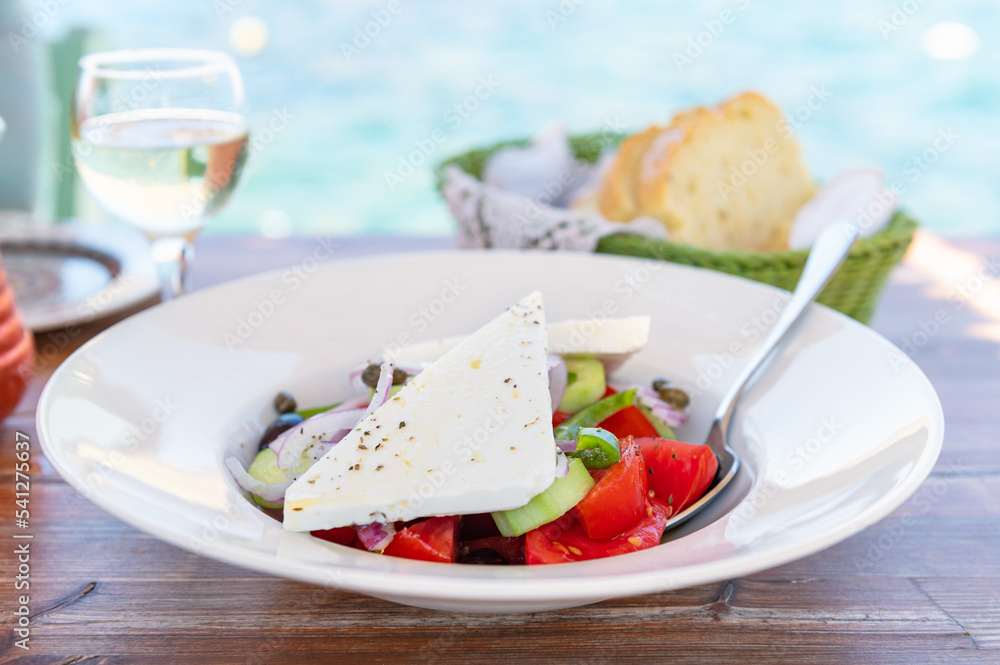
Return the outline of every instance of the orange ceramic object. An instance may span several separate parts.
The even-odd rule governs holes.
[[[0,420],[4,419],[14,410],[24,393],[31,375],[34,356],[34,347],[33,338],[30,331],[24,328],[20,315],[17,309],[13,292],[7,282],[6,276],[0,264]]]

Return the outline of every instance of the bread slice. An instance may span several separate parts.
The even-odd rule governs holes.
[[[664,127],[653,125],[642,132],[628,137],[619,145],[617,157],[606,174],[604,184],[597,193],[597,203],[599,211],[606,219],[618,221],[629,221],[638,216],[638,181],[635,175],[650,143],[666,129]]]
[[[773,250],[787,247],[790,228],[798,208],[812,196],[816,188],[800,159],[800,149],[779,109],[757,93],[743,93],[710,110],[702,107],[677,115],[667,128],[654,127],[627,139],[598,196],[599,211],[608,219],[627,221],[640,215],[656,218],[667,227],[672,241],[717,250]]]

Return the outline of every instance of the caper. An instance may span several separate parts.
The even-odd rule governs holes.
[[[372,388],[376,388],[381,371],[380,366],[375,364],[369,364],[362,373],[361,378],[364,384]]]
[[[381,369],[380,365],[374,364],[369,364],[362,373],[361,378],[364,384],[372,388],[376,387],[381,373]],[[392,385],[400,385],[404,383],[409,376],[405,371],[398,368],[394,368],[392,378]]]
[[[682,390],[674,388],[664,388],[658,391],[661,400],[679,409],[682,409],[688,406],[690,402],[689,396]]]
[[[275,396],[273,404],[278,413],[281,414],[291,413],[297,410],[297,404],[292,395],[285,391],[281,391]]]
[[[669,388],[670,383],[667,379],[661,378],[657,378],[653,381],[652,386],[653,390],[658,392],[663,390]]]

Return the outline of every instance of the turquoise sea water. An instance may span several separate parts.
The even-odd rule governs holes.
[[[575,131],[639,128],[692,104],[712,104],[745,88],[763,91],[795,118],[808,166],[822,180],[849,166],[876,165],[906,184],[901,203],[930,228],[947,235],[1000,234],[1000,45],[994,35],[1000,25],[1000,4],[959,0],[949,2],[858,0],[818,3],[740,0],[691,1],[525,0],[473,3],[450,0],[346,2],[342,0],[171,0],[66,2],[46,31],[51,35],[80,24],[103,31],[103,48],[171,45],[232,50],[234,26],[241,17],[258,16],[268,28],[267,44],[254,56],[239,56],[260,144],[243,187],[209,227],[209,232],[446,234],[454,227],[435,189],[429,164],[469,147],[536,133],[556,121]],[[292,115],[292,121],[265,144],[262,130],[279,111]],[[945,21],[965,24],[967,32],[940,29]],[[421,162],[410,176],[399,160]],[[943,132],[953,137],[947,147],[935,138]]]

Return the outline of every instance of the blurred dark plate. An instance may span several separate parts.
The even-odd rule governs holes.
[[[144,236],[128,228],[94,224],[69,223],[50,226],[15,226],[4,228],[0,238],[0,249],[7,278],[13,289],[26,326],[37,333],[88,322],[129,308],[143,301],[155,298],[159,292],[159,280]]]

